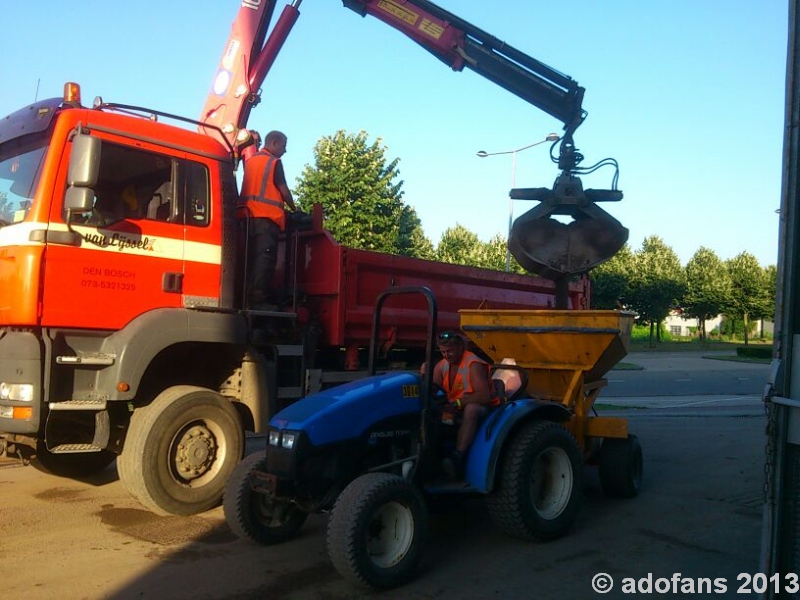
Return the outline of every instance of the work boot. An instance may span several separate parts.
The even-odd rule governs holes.
[[[453,483],[457,481],[456,470],[452,460],[449,458],[444,458],[440,464],[440,470],[442,478],[442,483]]]
[[[259,311],[276,311],[278,307],[265,293],[256,291],[249,295],[248,309]]]
[[[465,481],[465,463],[463,454],[459,451],[455,450],[450,455],[450,461],[452,462],[455,480],[456,481]]]

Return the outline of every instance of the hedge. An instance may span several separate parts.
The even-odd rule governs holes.
[[[751,346],[741,346],[737,347],[736,352],[737,356],[750,358],[765,359],[771,359],[773,351],[772,345],[755,345]]]

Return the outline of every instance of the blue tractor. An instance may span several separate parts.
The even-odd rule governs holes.
[[[464,481],[448,481],[441,465],[455,441],[455,426],[442,423],[443,394],[431,384],[437,312],[435,298],[428,288],[402,287],[383,292],[376,304],[370,353],[370,377],[313,394],[285,408],[271,419],[266,452],[246,456],[230,478],[224,497],[224,512],[229,526],[239,536],[265,545],[287,541],[299,530],[310,513],[329,511],[326,546],[333,565],[344,578],[358,585],[374,589],[396,587],[412,577],[421,558],[428,527],[430,503],[447,495],[484,495],[492,521],[503,531],[520,538],[542,541],[563,537],[575,521],[582,501],[584,460],[599,460],[604,489],[612,495],[633,496],[638,492],[642,471],[641,449],[636,438],[617,428],[605,445],[614,450],[603,452],[596,439],[573,434],[569,428],[577,423],[575,405],[528,395],[528,383],[510,398],[503,392],[502,377],[492,377],[504,402],[484,419],[466,458]],[[423,293],[429,307],[429,328],[424,375],[414,372],[374,373],[381,307],[389,295]],[[497,362],[494,373],[512,372],[525,380],[530,370]]]

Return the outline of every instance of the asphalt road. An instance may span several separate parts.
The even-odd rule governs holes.
[[[463,598],[627,598],[622,586],[655,584],[677,576],[682,585],[699,584],[699,578],[725,583],[725,591],[712,597],[746,598],[755,596],[738,593],[740,573],[753,574],[758,566],[764,447],[764,415],[758,395],[616,396],[600,412],[625,415],[644,447],[645,475],[641,496],[631,500],[607,499],[601,492],[595,471],[588,467],[583,509],[573,530],[564,538],[545,544],[526,543],[500,534],[492,527],[481,500],[461,501],[432,516],[429,542],[418,578],[402,588],[379,594],[364,594],[341,580],[325,556],[325,515],[312,516],[297,539],[268,549],[237,539],[227,528],[220,508],[192,517],[158,517],[143,510],[126,495],[113,466],[87,482],[58,479],[9,462],[0,462],[0,532],[0,579],[5,596],[31,599],[114,598],[238,599]],[[602,596],[592,591],[592,579],[601,572],[613,577],[614,587]],[[253,439],[250,450],[255,450],[261,440]]]
[[[729,352],[708,352],[703,354],[693,353],[631,353],[623,359],[626,364],[638,366],[641,370],[614,369],[607,374],[608,385],[602,392],[602,397],[638,397],[704,395],[762,395],[770,365],[714,359],[705,357],[732,356]]]

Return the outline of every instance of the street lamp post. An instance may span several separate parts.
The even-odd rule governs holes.
[[[516,165],[517,153],[547,142],[554,142],[559,140],[560,136],[555,133],[550,133],[544,139],[528,145],[512,150],[496,152],[488,152],[481,150],[476,153],[477,156],[483,158],[490,156],[512,154],[512,159],[511,189],[515,189],[516,169]],[[509,201],[509,212],[508,235],[507,240],[509,240],[513,223],[514,201],[512,197]],[[506,252],[506,261],[505,268],[506,272],[510,272],[510,251],[507,243]]]

